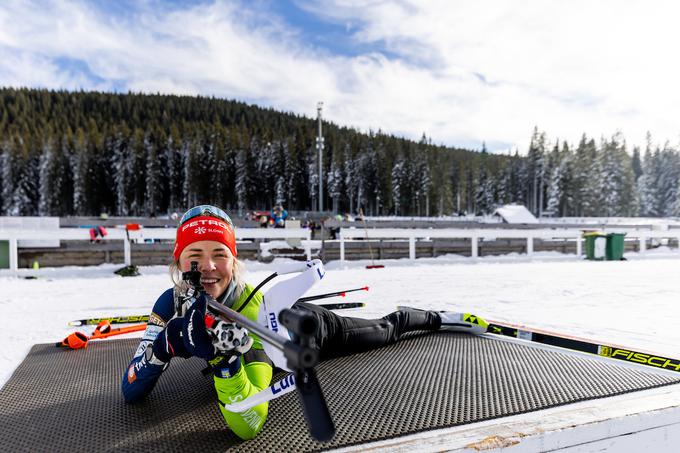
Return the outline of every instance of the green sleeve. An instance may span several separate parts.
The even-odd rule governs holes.
[[[272,375],[272,368],[269,364],[261,362],[252,362],[242,366],[234,376],[228,378],[214,377],[214,383],[220,403],[220,410],[227,424],[237,436],[245,440],[254,438],[261,429],[266,420],[268,409],[268,403],[264,403],[240,413],[227,411],[222,404],[238,402],[262,390],[269,385]]]
[[[219,401],[223,404],[238,402],[264,389],[271,384],[272,372],[271,362],[264,354],[261,339],[252,333],[250,333],[254,340],[252,350],[260,354],[254,354],[255,360],[247,360],[243,357],[239,358],[242,365],[236,374],[227,378],[214,376],[214,382]],[[264,403],[241,413],[233,413],[228,411],[220,404],[220,410],[226,422],[236,435],[245,440],[255,437],[265,423],[268,410],[268,403]],[[246,285],[246,289],[242,293],[234,308],[240,310],[242,314],[252,320],[257,322],[257,316],[262,299],[262,294],[258,292],[251,299],[245,307],[241,307],[247,296],[253,289],[251,285]]]

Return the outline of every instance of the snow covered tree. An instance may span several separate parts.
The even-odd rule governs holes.
[[[421,157],[417,162],[414,169],[414,174],[413,181],[415,186],[414,195],[417,215],[423,215],[421,207],[424,206],[425,215],[429,215],[429,192],[431,188],[431,183],[432,183],[429,164],[425,158]],[[421,154],[420,150],[418,153]]]
[[[182,175],[182,206],[195,206],[197,199],[194,188],[195,172],[193,155],[191,151],[192,147],[192,142],[188,139],[184,139],[181,147]]]
[[[528,177],[530,186],[529,201],[528,209],[535,215],[540,217],[542,213],[544,200],[545,178],[546,177],[545,170],[546,165],[545,161],[546,143],[546,138],[545,133],[539,133],[538,128],[535,126],[531,140],[529,150],[527,157],[528,165]]]
[[[602,196],[602,205],[599,215],[610,216],[621,216],[630,215],[634,205],[633,200],[634,175],[632,170],[631,159],[625,149],[625,142],[621,134],[617,132],[610,141],[603,140],[600,152],[598,156],[600,173],[600,192]]]
[[[398,216],[402,215],[402,209],[403,191],[406,175],[405,165],[404,161],[400,157],[394,164],[391,171],[392,185],[392,196],[394,207],[394,213]]]
[[[356,162],[354,161],[349,144],[346,144],[344,150],[344,162],[345,186],[347,190],[346,194],[349,202],[349,212],[351,213],[356,212],[357,206],[355,210],[354,202],[359,190],[359,181]]]
[[[343,178],[341,166],[334,158],[331,163],[331,167],[329,173],[327,174],[328,188],[328,194],[332,201],[332,210],[334,213],[338,213],[339,205],[339,200],[342,194],[343,182]]]
[[[659,156],[657,190],[658,188],[657,198],[660,204],[659,213],[663,217],[671,216],[673,211],[678,192],[678,179],[680,179],[680,159],[678,153],[667,144]]]
[[[574,173],[575,188],[578,192],[574,195],[575,199],[575,216],[597,216],[601,205],[600,196],[600,186],[599,179],[601,172],[599,167],[598,152],[594,139],[588,139],[584,133],[576,150]]]
[[[181,140],[178,129],[174,126],[167,138],[161,153],[164,165],[160,166],[160,173],[167,195],[167,206],[169,210],[174,211],[181,209],[182,187],[182,167],[182,155]]]
[[[235,189],[237,202],[237,206],[239,211],[239,216],[242,216],[244,211],[248,207],[249,197],[249,187],[250,183],[249,166],[249,153],[247,149],[239,149],[236,154],[236,159],[235,163],[236,167],[236,176]]]
[[[8,215],[12,207],[12,200],[16,178],[15,176],[16,160],[13,144],[8,138],[0,144],[0,181],[2,184],[0,191],[0,196],[2,200],[2,204],[1,206],[3,215]]]
[[[652,217],[660,215],[659,204],[656,197],[657,191],[656,160],[653,154],[648,149],[644,157],[642,167],[643,171],[641,176],[638,181],[637,190],[638,201],[640,208],[640,215],[646,217]]]
[[[493,178],[488,172],[486,166],[482,165],[479,170],[475,196],[475,210],[476,214],[488,214],[492,212],[495,207],[495,186]]]
[[[572,212],[573,208],[573,191],[575,190],[573,182],[573,156],[566,142],[563,142],[562,150],[555,156],[550,177],[548,184],[546,212],[553,216],[565,216]]]
[[[111,165],[113,173],[114,188],[116,196],[116,214],[120,216],[129,216],[130,184],[130,175],[133,170],[133,162],[129,145],[128,138],[123,130],[118,130],[115,134],[113,145],[111,160]]]
[[[10,204],[10,208],[6,215],[15,216],[32,216],[38,213],[39,190],[40,170],[39,164],[40,158],[34,153],[30,153],[26,152],[22,158],[18,159],[18,166],[21,170],[16,181]]]
[[[73,151],[69,157],[70,172],[73,179],[73,213],[78,216],[83,216],[88,214],[88,195],[90,194],[89,181],[89,175],[90,171],[89,166],[90,156],[88,152],[88,144],[83,130],[79,128],[76,132]]]
[[[286,174],[286,163],[288,155],[288,144],[285,140],[276,144],[276,157],[274,167],[276,177],[275,194],[275,204],[279,204],[284,206],[288,204],[288,200],[287,197],[289,193],[288,181],[289,180]]]
[[[48,216],[51,214],[52,202],[51,198],[52,194],[54,166],[54,146],[50,139],[43,144],[42,152],[39,159],[39,193],[38,216]]]
[[[144,150],[146,161],[146,176],[145,180],[146,192],[146,200],[144,212],[146,216],[156,216],[158,211],[158,207],[161,194],[159,193],[161,172],[159,164],[159,157],[156,148],[150,139],[149,134],[145,134],[144,139]]]

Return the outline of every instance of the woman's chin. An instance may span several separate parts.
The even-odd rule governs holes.
[[[221,290],[216,284],[210,284],[208,285],[203,285],[204,287],[204,291],[213,298],[217,299],[220,294]]]

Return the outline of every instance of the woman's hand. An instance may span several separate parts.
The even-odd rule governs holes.
[[[208,332],[205,321],[208,294],[202,293],[197,299],[187,310],[184,316],[183,321],[182,331],[184,346],[190,355],[202,358],[209,361],[215,358],[215,349],[212,338]]]
[[[244,354],[252,347],[253,339],[248,335],[248,331],[244,328],[232,323],[219,319],[215,323],[210,329],[213,344],[218,355],[236,354],[239,355]]]
[[[182,337],[182,328],[185,320],[181,318],[175,318],[170,320],[166,326],[159,334],[153,343],[152,350],[154,356],[163,362],[168,363],[172,357],[177,356],[187,358],[191,356],[185,347]]]

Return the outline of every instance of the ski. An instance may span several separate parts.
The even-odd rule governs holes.
[[[102,318],[89,318],[70,321],[68,324],[73,327],[88,325],[96,325],[103,321],[108,321],[112,324],[139,323],[141,322],[146,323],[149,319],[149,315],[131,315],[129,316],[106,317]],[[339,303],[318,304],[322,307],[331,310],[338,310],[360,308],[365,307],[367,304],[360,302],[343,302]]]
[[[68,322],[69,326],[73,326],[96,325],[103,321],[108,321],[112,324],[139,323],[145,323],[149,321],[149,315],[125,315],[121,316],[104,317],[94,318],[90,318],[75,320]]]
[[[642,352],[623,346],[599,342],[577,337],[513,324],[494,321],[487,321],[480,317],[470,313],[451,313],[447,317],[458,319],[457,323],[448,325],[446,330],[476,334],[485,333],[517,339],[576,351],[627,362],[676,372],[680,372],[680,360],[658,355],[648,352]],[[398,305],[398,309],[419,309]]]
[[[680,360],[658,355],[648,352],[637,351],[623,346],[592,341],[585,339],[522,326],[492,321],[486,327],[487,333],[519,339],[536,343],[559,347],[567,349],[591,354],[599,356],[676,372],[680,372]],[[469,322],[473,322],[477,317],[467,313]]]

